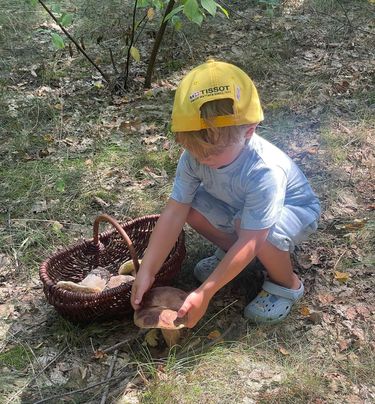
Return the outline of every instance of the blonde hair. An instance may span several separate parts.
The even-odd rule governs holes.
[[[244,132],[243,128],[250,125],[233,126],[217,128],[212,125],[212,118],[214,117],[233,114],[233,100],[229,99],[222,99],[208,102],[203,104],[201,108],[201,116],[205,121],[208,127],[207,129],[202,129],[198,131],[178,132],[175,133],[175,140],[194,155],[199,158],[205,158],[211,155],[219,154],[228,146],[239,143],[244,137]]]

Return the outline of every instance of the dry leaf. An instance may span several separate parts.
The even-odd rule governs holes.
[[[320,302],[321,303],[325,305],[326,304],[333,302],[335,299],[333,295],[329,294],[319,294],[317,297]]]
[[[159,340],[158,334],[158,330],[156,329],[152,329],[145,335],[144,340],[147,344],[148,345],[152,347],[156,347],[158,344],[158,338]]]
[[[283,346],[279,346],[278,348],[279,352],[283,354],[285,356],[286,356],[290,354],[288,350],[284,347]]]
[[[345,312],[346,318],[350,320],[354,320],[355,319],[357,315],[357,311],[355,307],[350,307],[345,310]]]
[[[32,212],[35,213],[39,213],[43,212],[47,210],[47,204],[46,200],[41,200],[43,201],[37,201],[33,204],[32,208]]]
[[[348,280],[350,276],[350,274],[346,272],[335,271],[334,274],[335,279],[341,283],[346,283]]]
[[[371,313],[371,311],[368,307],[364,306],[357,306],[356,309],[357,313],[365,319],[369,317]]]
[[[147,12],[147,16],[148,20],[152,20],[154,18],[155,14],[155,12],[153,8],[149,8]]]
[[[320,312],[313,312],[309,315],[309,319],[312,323],[316,324],[320,324],[322,322],[323,318],[323,314]]]
[[[213,331],[212,331],[208,334],[207,338],[211,340],[215,340],[219,338],[221,335],[220,331],[216,330]]]
[[[347,350],[349,347],[351,343],[351,341],[347,339],[343,340],[339,340],[338,342],[339,344],[339,348],[340,352],[343,351]]]
[[[357,327],[352,329],[352,333],[358,340],[362,342],[365,341],[365,335],[363,330],[359,328],[358,329]]]
[[[102,359],[106,357],[107,355],[106,353],[100,350],[96,350],[94,353],[94,358],[97,359]]]
[[[306,306],[302,306],[304,307],[301,307],[299,311],[301,315],[306,316],[306,317],[310,315],[310,313],[311,313],[309,308]]]

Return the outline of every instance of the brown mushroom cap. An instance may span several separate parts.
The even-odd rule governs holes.
[[[148,291],[144,296],[142,302],[142,307],[134,312],[134,323],[141,328],[157,328],[175,330],[182,328],[186,326],[187,316],[180,318],[177,317],[177,313],[188,295],[187,293],[179,289],[171,287],[157,287]]]
[[[179,310],[182,305],[186,299],[188,295],[188,293],[180,289],[178,289],[173,287],[165,286],[163,287],[156,287],[149,290],[144,296],[142,302],[142,307],[158,307],[167,308],[173,310]]]

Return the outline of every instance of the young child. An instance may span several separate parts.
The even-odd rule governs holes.
[[[293,270],[290,257],[295,245],[317,229],[317,222],[320,212],[320,205],[305,176],[291,159],[275,146],[255,134],[255,128],[264,118],[256,88],[250,78],[239,67],[223,62],[210,60],[190,71],[183,79],[176,92],[172,116],[172,129],[177,140],[185,149],[179,161],[171,196],[155,227],[132,290],[131,302],[135,311],[141,307],[143,294],[153,285],[156,274],[169,253],[185,222],[218,247],[214,255],[199,262],[194,269],[194,275],[201,282],[201,286],[189,294],[178,313],[179,318],[187,314],[189,327],[193,327],[205,313],[213,295],[235,277],[257,256],[267,271],[268,278],[258,296],[244,308],[245,317],[257,323],[277,323],[287,316],[294,302],[303,296],[304,289],[303,284]]]

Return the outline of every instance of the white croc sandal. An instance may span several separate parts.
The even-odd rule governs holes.
[[[194,269],[194,276],[196,279],[202,283],[209,277],[219,264],[222,259],[225,255],[224,251],[218,248],[217,248],[213,256],[208,257],[203,259],[197,263]]]
[[[299,289],[289,289],[281,286],[269,281],[265,281],[261,292],[244,308],[244,317],[258,324],[274,324],[279,322],[286,318],[295,302],[303,296],[304,288],[302,281]]]

